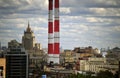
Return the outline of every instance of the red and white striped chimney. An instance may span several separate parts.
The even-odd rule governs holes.
[[[52,60],[53,62],[53,53],[54,49],[52,48],[54,48],[53,44],[54,46],[53,39],[54,39],[53,36],[53,0],[48,0],[49,2],[49,6],[48,7],[49,11],[48,15],[49,13],[48,20],[48,62],[49,64]]]
[[[59,55],[60,51],[58,50],[60,50],[59,45],[60,47],[59,38],[60,38],[59,33],[60,29],[59,31],[59,0],[55,0],[54,5],[55,3],[54,8],[55,8],[54,11],[54,56],[55,60],[54,58],[54,63],[58,63],[59,65]]]

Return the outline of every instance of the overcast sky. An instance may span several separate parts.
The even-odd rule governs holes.
[[[65,49],[72,49],[75,47],[81,47],[92,46],[95,48],[100,48],[115,47],[117,46],[120,47],[120,0],[60,0],[60,46]],[[39,44],[40,42],[45,49],[47,47],[48,37],[48,0],[0,0],[0,41],[4,47],[4,45],[6,46],[9,41],[15,39],[19,42],[21,42],[24,31],[26,28],[29,20],[30,24],[30,25],[35,35],[36,40]]]

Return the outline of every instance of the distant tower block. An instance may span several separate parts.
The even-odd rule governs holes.
[[[31,30],[29,22],[28,21],[28,26],[26,30],[25,32],[24,30],[24,35],[22,37],[22,43],[23,47],[27,50],[32,50],[35,46],[35,41],[36,43],[35,38],[33,31]]]
[[[48,8],[49,12],[48,15],[49,13],[48,22],[48,62],[49,64],[52,60],[53,62],[53,0],[49,0],[49,7]]]
[[[59,34],[59,0],[55,0],[54,4],[55,2],[54,8],[55,6],[54,15],[54,63],[58,63],[59,65],[59,56],[60,50],[59,45],[60,47],[59,41],[59,37],[60,39]]]

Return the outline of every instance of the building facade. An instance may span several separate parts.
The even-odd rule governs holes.
[[[21,44],[15,40],[10,40],[12,41],[8,42],[8,48],[16,47],[17,46],[21,46]]]
[[[13,47],[15,48],[10,48],[10,50],[5,54],[6,62],[6,78],[28,78],[28,55],[23,48],[19,47]]]
[[[75,57],[75,53],[71,51],[64,52],[65,54],[65,55],[64,59],[65,63],[74,63],[76,58]]]
[[[26,51],[27,50],[32,50],[35,46],[35,37],[33,32],[30,27],[29,23],[28,22],[28,26],[26,30],[25,32],[24,30],[24,36],[22,38],[22,44]]]
[[[29,22],[28,24],[28,28],[27,26],[26,31],[24,31],[24,35],[22,37],[22,45],[28,53],[29,55],[30,64],[34,64],[35,65],[39,63],[40,63],[41,59],[43,59],[44,55],[44,52],[43,51],[40,43],[36,43],[35,38],[33,31],[32,32]]]
[[[73,50],[76,54],[76,58],[79,59],[85,59],[86,57],[86,59],[90,57],[96,56],[97,57],[101,57],[103,55],[101,55],[99,50],[96,48],[94,49],[90,46],[86,47],[77,47],[73,49],[75,50]]]
[[[6,78],[6,59],[4,58],[0,58],[0,78]]]
[[[69,64],[75,63],[76,59],[76,54],[72,51],[65,51],[61,53],[60,56],[60,63],[62,64],[66,64],[64,65]]]
[[[106,70],[113,71],[114,68],[115,72],[117,68],[118,70],[118,65],[114,65],[116,64],[112,65],[107,62],[107,58],[101,57],[91,57],[89,58],[87,59],[89,60],[80,60],[80,71],[93,72],[98,73],[100,71],[105,71]]]

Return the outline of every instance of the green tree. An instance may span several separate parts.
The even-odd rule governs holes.
[[[107,70],[108,71],[101,71],[97,74],[97,78],[114,78],[114,77],[113,73]]]
[[[114,78],[119,78],[119,72],[117,70],[114,76]]]

